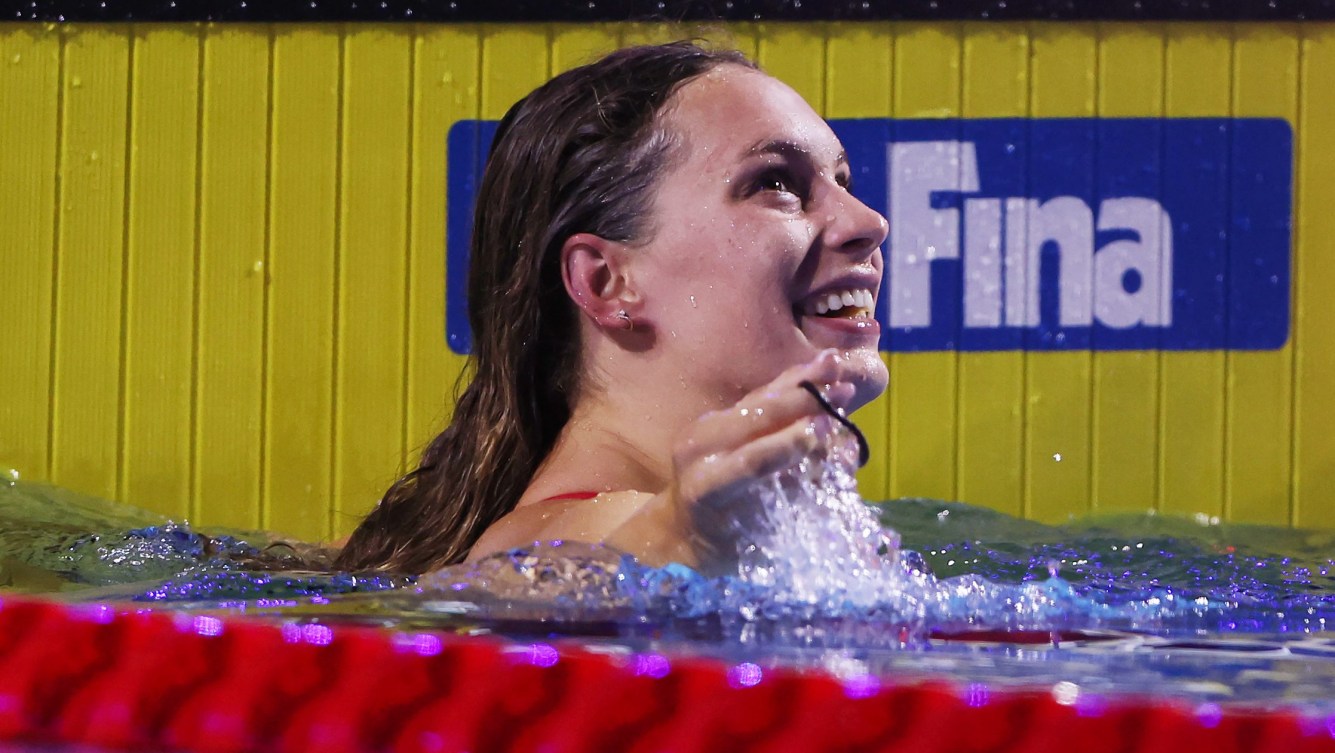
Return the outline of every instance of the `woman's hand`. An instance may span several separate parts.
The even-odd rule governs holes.
[[[737,530],[752,516],[755,497],[746,490],[755,481],[796,463],[820,450],[835,427],[835,421],[800,383],[809,382],[818,386],[834,406],[844,406],[853,398],[854,385],[843,380],[845,366],[833,350],[823,352],[810,362],[789,369],[730,408],[707,413],[696,419],[676,442],[673,451],[674,478],[670,487],[647,511],[659,516],[660,535],[671,548],[650,559],[675,559],[710,573],[729,567],[736,559],[735,540]]]

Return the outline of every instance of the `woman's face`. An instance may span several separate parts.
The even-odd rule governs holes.
[[[878,352],[879,326],[873,317],[884,265],[880,245],[887,235],[887,220],[847,192],[849,169],[840,143],[828,126],[795,91],[773,78],[739,66],[724,65],[686,84],[676,94],[661,118],[681,146],[657,186],[647,242],[633,263],[632,275],[644,299],[639,314],[653,327],[666,364],[681,370],[680,378],[703,388],[722,408],[775,377],[787,367],[813,359],[821,350],[835,348],[849,360],[856,394],[849,409],[862,406],[884,390],[889,377]]]

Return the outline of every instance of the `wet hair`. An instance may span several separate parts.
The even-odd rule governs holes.
[[[756,67],[740,53],[679,42],[618,50],[593,63],[560,74],[513,105],[499,124],[478,192],[470,254],[468,314],[474,337],[468,372],[473,378],[456,401],[450,425],[425,448],[418,467],[394,483],[349,539],[334,565],[342,569],[380,569],[416,574],[461,561],[488,527],[513,509],[568,420],[580,385],[578,317],[561,280],[560,253],[565,240],[581,231],[619,242],[645,241],[653,191],[680,141],[661,124],[660,114],[678,87],[722,64]]]

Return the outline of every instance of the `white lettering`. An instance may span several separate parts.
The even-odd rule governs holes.
[[[1100,204],[1098,229],[1102,231],[1124,228],[1134,231],[1139,240],[1119,240],[1110,242],[1100,249],[1095,259],[1094,313],[1101,323],[1113,328],[1126,328],[1138,325],[1167,327],[1172,325],[1171,291],[1172,265],[1172,227],[1167,214],[1157,202],[1146,198],[1131,197],[1105,200]]]
[[[965,227],[964,234],[964,324],[970,327],[998,327],[1002,325],[1002,278],[1001,201],[997,199],[969,199],[964,202]]]
[[[1110,328],[1172,325],[1172,218],[1155,199],[1143,197],[1110,198],[1100,202],[1097,221],[1090,205],[1076,196],[1056,196],[1045,201],[1024,197],[964,197],[981,190],[975,145],[969,141],[893,142],[887,147],[890,233],[887,287],[890,326],[905,328],[931,327],[931,278],[934,260],[960,259],[962,263],[962,322],[972,328],[1035,327],[1041,325],[1040,274],[1045,259],[1057,265],[1058,324],[1062,327],[1090,327],[1095,321]],[[1124,231],[1136,239],[1116,239],[1095,250],[1095,232]],[[934,200],[950,199],[954,193],[961,208],[934,206]]]
[[[891,143],[888,152],[890,199],[890,215],[896,219],[891,225],[889,272],[889,306],[890,324],[894,327],[925,327],[930,325],[930,270],[932,260],[959,258],[959,209],[933,209],[931,202],[933,194],[944,192],[958,193],[979,191],[978,175],[974,145],[955,141]]]

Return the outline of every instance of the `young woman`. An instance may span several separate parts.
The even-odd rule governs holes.
[[[884,391],[888,377],[877,350],[879,327],[872,315],[881,279],[886,220],[848,192],[849,167],[837,137],[799,95],[737,54],[678,43],[622,50],[554,78],[512,107],[499,126],[478,195],[471,251],[470,320],[474,335],[471,382],[458,399],[451,423],[424,452],[420,466],[394,485],[348,541],[337,566],[419,572],[545,539],[603,542],[655,564],[676,561],[708,570],[723,568],[735,557],[727,522],[747,500],[737,489],[814,451],[834,424],[801,382],[819,384],[829,401],[851,412]]]

